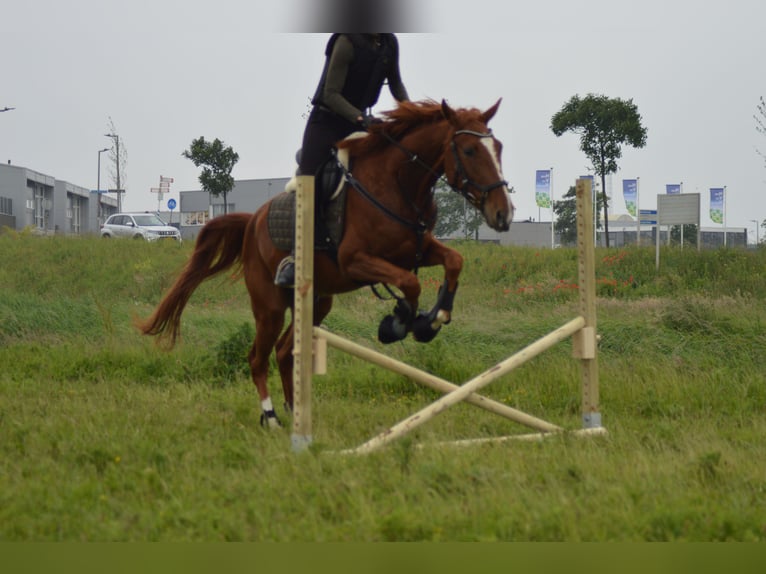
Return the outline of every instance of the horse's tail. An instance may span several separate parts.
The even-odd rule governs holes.
[[[169,339],[170,347],[174,345],[179,334],[181,315],[193,292],[205,280],[227,269],[240,262],[242,249],[246,228],[253,214],[241,213],[234,213],[217,217],[209,221],[202,229],[196,241],[194,252],[181,273],[151,316],[146,321],[139,321],[135,324],[143,334],[160,336]]]

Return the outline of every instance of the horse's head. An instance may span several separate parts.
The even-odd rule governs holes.
[[[451,126],[448,147],[444,160],[444,171],[450,185],[465,197],[468,202],[481,212],[490,227],[498,231],[508,231],[515,209],[511,200],[508,185],[502,174],[501,161],[502,144],[493,135],[487,124],[495,114],[500,104],[499,99],[493,106],[484,112],[477,110],[452,110],[444,100],[441,105],[442,113]]]

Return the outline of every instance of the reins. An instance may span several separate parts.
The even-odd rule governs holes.
[[[454,138],[459,135],[472,135],[480,138],[492,137],[492,130],[485,133],[470,130],[456,130],[449,144],[456,163],[455,179],[460,182],[457,186],[450,182],[445,173],[440,174],[430,165],[426,163],[415,153],[408,149],[384,131],[379,132],[389,143],[404,153],[410,163],[415,163],[424,169],[428,175],[433,176],[437,182],[441,181],[477,208],[482,209],[489,193],[496,188],[507,185],[507,181],[501,180],[488,185],[482,185],[469,178],[457,151],[457,147]],[[406,219],[389,208],[368,192],[359,180],[355,178],[347,167],[338,162],[343,172],[345,181],[351,185],[362,196],[388,217],[416,234],[417,243],[413,273],[417,275],[423,255],[422,250],[425,234],[434,222],[436,216],[426,222],[421,216],[422,212],[407,195],[402,192],[403,196],[413,209],[418,217],[416,221]],[[481,193],[480,199],[474,198],[467,190],[470,185]],[[400,299],[387,284],[382,284],[392,297],[399,301]],[[371,284],[371,290],[380,299],[384,299]],[[435,183],[431,190],[431,198],[433,198]]]

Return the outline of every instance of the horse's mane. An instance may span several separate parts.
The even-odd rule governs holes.
[[[430,99],[419,101],[408,101],[400,102],[396,108],[381,113],[387,121],[371,125],[367,137],[346,139],[338,143],[338,148],[347,150],[351,156],[364,155],[390,145],[392,139],[399,142],[407,133],[418,127],[428,124],[434,124],[446,120],[443,114],[441,103]],[[475,109],[459,109],[454,111],[459,115],[468,114],[479,116],[481,112]]]

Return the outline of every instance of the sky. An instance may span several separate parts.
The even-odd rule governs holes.
[[[503,173],[515,190],[516,220],[550,220],[550,211],[535,206],[535,170],[553,168],[553,199],[558,199],[591,167],[574,134],[552,135],[549,120],[574,95],[600,94],[635,102],[649,136],[643,149],[624,148],[611,182],[614,213],[626,213],[621,180],[639,178],[640,208],[651,209],[667,184],[683,183],[683,193],[701,193],[702,227],[718,227],[709,218],[710,187],[726,187],[726,227],[746,228],[753,239],[756,223],[766,219],[766,163],[756,150],[766,151],[766,137],[755,130],[758,99],[766,94],[766,1],[736,0],[715,3],[686,0],[540,0],[522,3],[492,0],[412,0],[398,19],[402,77],[412,99],[445,99],[454,107],[488,108],[502,97],[501,107],[490,126],[503,144]],[[241,157],[231,174],[238,180],[292,176],[311,97],[321,73],[330,24],[320,18],[325,0],[283,0],[279,2],[176,0],[3,0],[0,23],[0,108],[16,108],[0,114],[0,159],[91,189],[97,187],[99,150],[111,146],[110,120],[128,154],[123,205],[126,210],[157,210],[160,176],[173,178],[170,195],[164,195],[161,208],[181,191],[199,189],[199,169],[181,155],[194,138],[220,139]],[[101,155],[101,188],[107,188],[113,167],[106,152]],[[386,89],[374,111],[388,110],[395,105]]]

